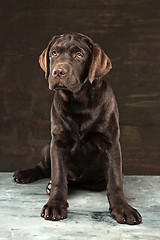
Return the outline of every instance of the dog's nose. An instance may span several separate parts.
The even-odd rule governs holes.
[[[66,75],[67,71],[65,68],[56,68],[58,69],[53,69],[53,75],[56,77],[64,77]]]

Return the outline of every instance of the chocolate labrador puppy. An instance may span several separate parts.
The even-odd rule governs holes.
[[[28,183],[51,175],[51,193],[48,201],[41,211],[41,215],[44,219],[51,220],[58,220],[67,218],[67,206],[68,182],[75,182],[84,187],[89,189],[100,190],[106,188],[111,214],[119,223],[135,224],[139,224],[142,220],[141,216],[136,209],[132,208],[127,202],[123,193],[122,176],[122,162],[120,145],[119,140],[120,135],[118,110],[115,98],[112,89],[106,79],[101,78],[107,74],[112,67],[110,60],[98,44],[94,43],[89,37],[78,33],[73,33],[53,37],[39,59],[40,65],[44,72],[49,84],[49,89],[53,91],[53,103],[51,109],[51,140],[50,145],[46,146],[42,151],[42,158],[39,164],[32,169],[15,171],[13,178],[18,183]]]

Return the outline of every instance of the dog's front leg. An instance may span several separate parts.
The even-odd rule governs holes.
[[[51,192],[50,197],[47,203],[43,208],[41,212],[41,216],[45,218],[43,219],[50,220],[58,220],[62,219],[67,218],[67,209],[68,205],[67,200],[68,188],[67,184],[68,164],[68,158],[69,154],[63,143],[60,139],[56,138],[56,140],[52,137],[51,145],[50,146],[51,166]]]
[[[137,224],[141,223],[142,219],[141,216],[137,210],[133,208],[128,204],[126,200],[123,192],[122,173],[122,166],[121,151],[119,141],[118,141],[113,144],[110,145],[106,151],[104,159],[105,165],[106,165],[105,170],[105,174],[107,182],[107,194],[110,206],[110,210],[111,214],[116,220],[117,222],[122,223],[133,224]]]

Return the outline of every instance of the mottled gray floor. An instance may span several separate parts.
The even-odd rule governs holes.
[[[115,222],[115,220],[110,217],[108,210],[108,204],[105,191],[103,192],[94,192],[83,190],[75,190],[71,192],[68,198],[69,206],[69,210],[68,219],[58,222],[47,221],[40,217],[40,212],[42,207],[46,202],[48,198],[45,192],[45,187],[49,179],[43,179],[31,184],[23,185],[17,184],[12,181],[12,173],[0,173],[0,240],[4,240],[8,239],[17,240],[21,239],[28,240],[94,240],[101,240],[112,239],[116,240],[120,239],[124,240],[133,239],[137,240],[160,239],[160,176],[130,176],[124,177],[124,189],[127,200],[131,205],[139,210],[143,217],[143,224],[135,226],[122,225]]]

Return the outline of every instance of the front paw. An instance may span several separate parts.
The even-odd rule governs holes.
[[[41,218],[42,216],[45,220],[49,220],[56,221],[61,220],[67,218],[67,210],[68,204],[67,202],[55,201],[48,201],[46,205],[44,205],[44,207],[42,209],[41,214]]]
[[[125,223],[131,225],[140,224],[142,222],[142,218],[140,214],[137,210],[133,208],[129,205],[127,204],[129,203],[125,203],[123,204],[118,206],[118,205],[111,208],[110,209],[111,216],[119,223]]]

